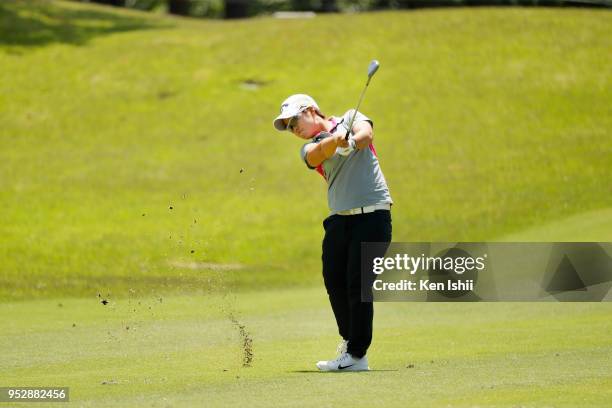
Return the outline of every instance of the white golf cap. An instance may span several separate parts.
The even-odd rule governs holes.
[[[310,107],[314,107],[318,112],[319,107],[313,98],[305,94],[295,94],[290,96],[281,104],[280,113],[275,119],[273,123],[275,128],[280,131],[286,130],[286,126],[282,119],[289,119]]]

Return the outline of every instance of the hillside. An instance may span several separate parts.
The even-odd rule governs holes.
[[[612,99],[609,51],[612,45],[612,13],[603,10],[522,8],[447,9],[318,16],[310,20],[276,20],[268,17],[232,22],[179,19],[76,3],[7,1],[0,3],[0,168],[2,216],[0,220],[0,299],[61,295],[88,296],[108,289],[123,294],[133,287],[167,290],[214,289],[217,282],[244,288],[319,284],[321,223],[327,213],[324,180],[299,161],[299,139],[273,131],[271,123],[284,97],[297,91],[311,94],[326,113],[339,115],[355,105],[363,84],[368,61],[377,57],[382,65],[360,109],[375,121],[375,143],[394,201],[393,215],[394,241],[492,240],[585,213],[600,213],[602,223],[610,223],[612,154]],[[611,240],[610,229],[600,229],[594,220],[594,232],[582,231],[583,239]]]

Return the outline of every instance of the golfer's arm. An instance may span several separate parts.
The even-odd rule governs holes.
[[[356,143],[356,147],[359,149],[363,149],[371,144],[373,140],[373,129],[370,123],[366,121],[362,121],[357,123],[353,126],[353,134],[352,139],[354,139]]]
[[[338,146],[339,137],[327,137],[318,143],[310,145],[306,155],[306,159],[308,163],[311,167],[316,167],[324,161],[329,158],[333,156]]]

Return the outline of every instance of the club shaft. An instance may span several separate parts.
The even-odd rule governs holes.
[[[364,88],[360,96],[358,103],[352,116],[348,126],[347,131],[345,138],[345,140],[348,140],[351,132],[355,117],[357,113],[364,96],[370,82],[371,77],[368,77],[368,79]]]

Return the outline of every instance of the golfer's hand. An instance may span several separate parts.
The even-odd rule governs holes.
[[[344,148],[349,147],[349,143],[345,138],[345,133],[341,131],[337,131],[339,132],[336,132],[332,135],[335,139],[338,147],[340,148]]]
[[[347,156],[351,153],[356,149],[356,143],[354,139],[350,137],[347,141],[344,136],[346,135],[342,134],[340,135],[342,139],[338,144],[338,146],[336,150],[336,153],[343,156]]]

